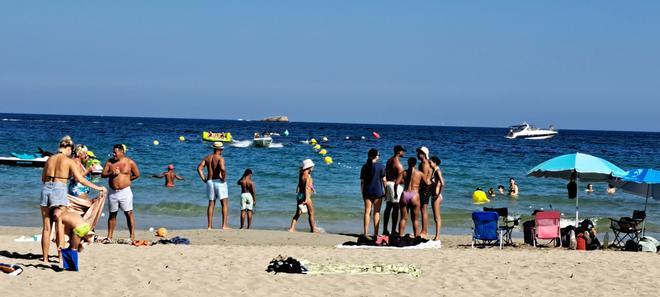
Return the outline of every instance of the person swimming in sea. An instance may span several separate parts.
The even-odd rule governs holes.
[[[174,187],[174,181],[177,180],[184,180],[184,178],[175,173],[174,168],[175,167],[171,164],[167,166],[167,171],[157,175],[157,174],[152,175],[152,177],[157,178],[165,178],[165,187]]]
[[[585,192],[589,193],[593,193],[594,192],[593,185],[591,184],[587,184],[585,191]]]
[[[512,197],[517,197],[519,194],[519,189],[517,184],[514,178],[512,177],[510,177],[509,182],[509,195]]]
[[[498,189],[498,193],[501,195],[504,195],[505,193],[505,187],[502,185],[500,185],[496,188]]]
[[[411,212],[413,231],[414,237],[418,237],[421,232],[418,220],[420,209],[420,205],[419,186],[424,176],[422,172],[416,169],[417,158],[408,158],[408,169],[404,175],[404,191],[400,200],[400,215],[401,217],[399,225],[399,234],[402,238],[405,234],[405,230],[408,218],[408,213]]]

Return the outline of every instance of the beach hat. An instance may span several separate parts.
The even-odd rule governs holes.
[[[224,149],[223,143],[221,142],[214,142],[212,146],[214,150],[215,149]]]
[[[417,149],[418,152],[422,151],[421,152],[425,154],[426,159],[429,159],[429,149],[427,147],[423,146]]]
[[[170,164],[169,164],[167,168],[169,169],[167,170],[174,170],[174,165]]]
[[[96,157],[93,151],[89,150],[87,153],[88,157],[92,158],[96,158]]]
[[[301,167],[301,169],[304,170],[315,166],[312,160],[310,159],[306,159],[302,162]]]
[[[168,233],[168,230],[165,228],[162,227],[158,229],[157,230],[155,234],[155,236],[160,237],[166,237]]]
[[[406,152],[405,148],[404,147],[400,145],[396,145],[394,148],[394,152],[397,153],[401,151]]]

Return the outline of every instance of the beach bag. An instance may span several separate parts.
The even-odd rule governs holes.
[[[651,237],[644,237],[640,240],[639,244],[642,252],[652,252],[654,253],[658,251],[658,245],[660,245],[660,242],[659,242],[655,239]]]
[[[78,253],[76,250],[70,249],[65,249],[61,250],[63,265],[64,270],[71,271],[79,271],[78,262]]]
[[[535,224],[536,223],[532,220],[523,223],[524,242],[530,245],[534,245],[534,236],[533,231]]]
[[[377,238],[376,243],[374,243],[378,246],[389,246],[389,236],[385,235],[379,235]]]
[[[575,228],[574,226],[570,225],[566,227],[561,229],[561,239],[562,247],[568,248],[570,247],[571,239],[571,233],[574,237],[574,232],[572,234],[571,231],[574,231]]]
[[[637,252],[641,250],[641,246],[633,240],[627,240],[625,244],[623,249],[624,251],[628,251]]]
[[[577,235],[577,250],[586,250],[586,241],[584,237],[584,233],[581,233]]]
[[[568,196],[569,199],[575,199],[577,196],[577,184],[575,180],[576,180],[576,174],[577,173],[573,172],[570,179],[569,183],[567,184]]]

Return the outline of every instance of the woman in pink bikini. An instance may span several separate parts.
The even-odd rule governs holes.
[[[292,219],[290,227],[288,231],[291,232],[296,232],[295,228],[298,220],[301,214],[307,212],[311,231],[317,233],[319,232],[315,222],[313,202],[312,201],[312,196],[315,192],[313,181],[311,174],[314,164],[311,159],[307,159],[302,162],[299,173],[298,185],[296,190],[297,194],[297,202],[296,211]]]
[[[419,228],[418,217],[420,210],[420,205],[419,186],[423,176],[421,172],[415,168],[417,162],[416,158],[408,158],[408,164],[409,168],[404,174],[404,184],[405,188],[400,201],[400,211],[401,217],[399,225],[399,234],[402,238],[405,233],[405,229],[408,218],[408,212],[412,209],[412,220],[414,237],[419,236],[421,230]]]

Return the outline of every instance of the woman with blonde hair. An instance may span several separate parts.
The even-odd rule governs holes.
[[[86,164],[89,158],[88,149],[84,144],[80,144],[75,146],[73,157],[73,162],[77,165],[77,169],[83,177],[87,178],[87,177],[92,171],[94,167],[85,168],[85,164]],[[80,182],[76,181],[74,177],[70,177],[68,192],[71,195],[87,199],[91,189]]]
[[[48,262],[48,256],[51,234],[51,214],[53,221],[57,222],[65,207],[68,206],[67,190],[67,183],[70,176],[82,184],[100,192],[102,196],[107,192],[107,188],[98,186],[85,179],[77,169],[76,164],[71,158],[73,146],[73,142],[70,136],[64,136],[59,143],[58,153],[49,157],[44,166],[42,174],[41,200],[40,207],[43,225],[41,243],[43,256],[42,261]],[[64,231],[60,223],[56,225],[58,247],[62,247],[63,243],[63,235]]]

